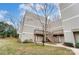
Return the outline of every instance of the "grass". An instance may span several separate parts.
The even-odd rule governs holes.
[[[8,38],[4,39],[0,39],[0,55],[73,55],[74,54],[71,50],[64,48],[58,47],[44,46],[40,45],[36,45],[32,43],[20,43],[16,40],[18,39],[12,38]]]

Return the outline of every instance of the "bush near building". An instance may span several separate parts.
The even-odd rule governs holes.
[[[76,43],[76,48],[79,48],[79,43]]]
[[[70,47],[74,47],[73,43],[64,42],[66,43],[63,44]],[[79,48],[79,43],[76,43],[75,46],[77,48]]]
[[[18,35],[16,30],[13,26],[3,22],[0,22],[0,36],[1,38],[10,37],[14,37],[16,38],[20,35]]]
[[[71,47],[74,47],[73,43],[65,42],[64,41],[64,45]]]

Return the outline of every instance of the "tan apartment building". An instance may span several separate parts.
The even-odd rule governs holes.
[[[31,40],[31,41],[34,41],[35,38],[35,33],[40,36],[39,37],[36,37],[36,40],[38,38],[38,41],[42,41],[43,38],[41,34],[42,34],[41,32],[43,28],[42,28],[42,25],[39,19],[41,19],[43,23],[44,22],[44,17],[41,16],[39,16],[35,14],[34,13],[28,12],[26,14],[24,19],[24,21],[21,26],[22,29],[20,29],[21,35],[19,36],[22,42],[24,42],[25,40]],[[40,32],[40,35],[39,35]],[[51,26],[50,27],[51,28]],[[38,32],[36,33],[36,32]],[[37,33],[38,33],[38,34]]]
[[[64,32],[64,42],[66,42],[73,43],[75,46],[75,43],[79,43],[79,3],[64,3],[60,4],[61,17],[63,30]]]
[[[38,16],[30,12],[26,12],[28,13],[25,15],[24,21],[23,19],[24,23],[23,21],[20,29],[20,31],[21,33],[19,37],[20,37],[21,41],[24,42],[26,40],[32,40],[33,42],[34,38],[34,30],[36,29],[40,29],[41,30],[42,29],[41,24],[37,18],[38,18]],[[22,29],[21,30],[21,28],[22,28]]]
[[[48,31],[49,32],[51,33],[48,35],[48,39],[51,41],[59,43],[65,43],[63,42],[73,43],[75,46],[76,41],[78,44],[79,40],[79,4],[77,3],[60,3],[59,6],[60,6],[61,18],[60,19],[53,22],[50,22],[51,25],[49,26]],[[25,20],[23,24],[24,24],[22,29],[24,30],[22,31],[19,37],[20,38],[22,42],[26,40],[30,40],[30,38],[33,42],[35,38],[34,37],[34,33],[35,29],[42,30],[41,24],[37,18],[38,18],[38,16],[32,13],[27,13],[25,19]],[[42,36],[38,35],[40,37],[37,37],[38,41],[42,41],[43,37],[44,36],[40,35]],[[42,18],[41,16],[40,18],[44,20],[43,16]],[[36,32],[40,32],[40,33],[42,32],[38,31]]]
[[[21,42],[23,42],[27,40],[30,40],[34,42],[35,38],[37,40],[35,41],[42,42],[43,38],[43,34],[42,29],[43,31],[42,25],[39,19],[39,17],[42,21],[43,24],[44,22],[44,17],[36,15],[36,14],[29,12],[27,12],[24,19],[24,23],[23,21],[20,27],[20,32],[21,32],[19,36],[19,37],[21,40]],[[48,37],[49,41],[56,42],[62,41],[58,39],[61,39],[62,35],[62,31],[61,21],[60,20],[56,20],[52,22],[51,20],[49,21],[47,26],[48,26],[47,30],[48,34],[47,39]],[[61,35],[59,34],[60,32],[61,34]],[[54,35],[53,36],[53,34],[54,34]]]

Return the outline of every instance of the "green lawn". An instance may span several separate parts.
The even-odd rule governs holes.
[[[32,44],[34,43],[20,43],[16,40],[18,39],[12,38],[8,38],[4,39],[0,39],[0,55],[8,55],[6,54],[11,55],[73,55],[74,53],[70,50],[63,48],[58,47],[44,46],[44,47],[41,45],[37,45],[39,46]]]

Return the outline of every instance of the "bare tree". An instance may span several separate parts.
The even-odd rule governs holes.
[[[44,43],[46,42],[47,32],[48,25],[49,23],[48,24],[50,17],[51,15],[52,17],[54,10],[58,7],[54,4],[50,3],[36,3],[34,4],[25,4],[27,8],[28,6],[30,10],[30,11],[35,13],[36,14],[40,16],[43,16],[44,18],[44,20],[40,19],[40,17],[38,17],[38,19],[40,22],[42,26],[44,38],[42,41],[44,47]],[[44,22],[43,23],[43,21],[44,21]]]

